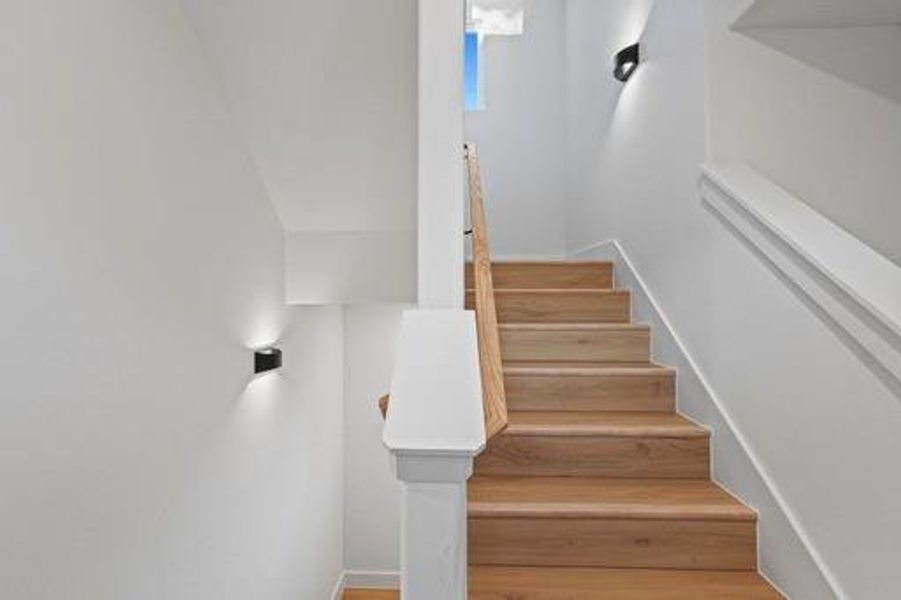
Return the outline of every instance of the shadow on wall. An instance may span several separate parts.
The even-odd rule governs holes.
[[[647,70],[650,57],[646,40],[646,34],[648,23],[656,2],[655,0],[647,0],[640,2],[633,2],[617,27],[619,34],[611,53],[609,68],[611,72],[608,76],[609,84],[615,90],[608,106],[607,117],[601,120],[602,127],[597,133],[597,140],[609,140],[611,130],[615,123],[625,118],[621,113],[627,112],[634,101],[628,99],[635,94],[635,90],[641,87],[642,71]],[[640,62],[636,70],[627,82],[617,81],[612,74],[616,52],[636,43],[640,45]]]
[[[897,15],[866,15],[868,2],[864,1],[858,6],[825,21],[820,9],[807,9],[773,4],[766,0],[758,0],[733,25],[734,30],[755,41],[822,71],[829,73],[851,84],[901,104],[901,70],[897,67],[901,58],[901,28],[897,19],[901,16],[901,2]]]

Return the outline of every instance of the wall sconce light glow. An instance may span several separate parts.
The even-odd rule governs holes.
[[[614,78],[622,82],[627,82],[639,65],[640,59],[640,45],[637,43],[620,50],[615,56]]]
[[[255,351],[254,356],[254,373],[259,374],[271,371],[282,367],[282,353],[281,349],[273,347],[269,347]]]

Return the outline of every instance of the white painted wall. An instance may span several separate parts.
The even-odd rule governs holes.
[[[564,257],[566,245],[566,217],[562,209],[565,183],[566,96],[565,91],[565,29],[566,2],[559,0],[524,0],[525,30],[522,36],[486,36],[484,45],[485,110],[465,113],[465,139],[479,148],[486,198],[486,208],[493,255],[498,258],[533,257]]]
[[[464,0],[418,0],[417,7],[417,144],[417,234],[418,238],[417,301],[422,308],[462,308],[464,291],[464,230],[463,105],[462,90],[463,72]]]
[[[346,307],[344,319],[345,341],[345,464],[345,564],[348,571],[365,573],[398,572],[399,566],[401,487],[392,470],[389,453],[382,443],[384,424],[376,402],[379,397],[389,392],[402,316],[408,305],[385,304]]]
[[[895,27],[808,29],[767,29],[736,33],[727,27],[751,4],[751,0],[732,0],[710,4],[710,153],[714,159],[748,164],[896,263],[901,265],[901,241],[896,224],[901,222],[901,203],[897,200],[901,182],[901,89],[898,64],[901,59],[901,27]],[[879,12],[867,9],[871,3],[826,2],[844,13],[861,10],[861,22],[870,23]],[[901,2],[880,2],[886,12],[895,3],[894,14],[901,14]],[[830,12],[808,9],[812,19]],[[793,24],[799,16],[789,12],[786,21]],[[854,84],[832,73],[842,75],[863,87]],[[796,5],[797,12],[810,3]],[[749,17],[749,24],[761,23]]]
[[[871,244],[893,218],[899,148],[895,110],[882,99],[723,30],[723,15],[736,5],[719,0],[646,3],[645,62],[626,86],[618,88],[606,69],[612,49],[605,33],[618,26],[632,32],[636,4],[569,0],[571,86],[572,132],[583,128],[584,134],[570,136],[570,152],[580,161],[572,176],[568,204],[570,253],[587,257],[577,250],[612,237],[618,239],[712,390],[772,486],[765,494],[751,489],[746,495],[781,498],[784,514],[761,521],[761,567],[793,598],[825,598],[835,592],[848,598],[877,598],[901,595],[901,578],[892,563],[900,550],[901,522],[895,508],[901,503],[901,478],[896,463],[901,451],[901,403],[838,336],[760,260],[701,205],[697,188],[698,168],[707,156],[708,107],[713,157],[745,159],[846,227],[853,218],[866,226]],[[738,474],[744,451],[736,446],[731,452],[716,451],[716,477],[740,485],[757,486]],[[702,415],[705,410],[697,396],[680,395],[680,410]],[[705,49],[713,56],[712,66],[706,63]],[[783,518],[795,519],[795,532]],[[715,431],[715,440],[732,433]],[[807,551],[797,541],[807,538]],[[819,559],[822,572],[810,560]]]
[[[416,233],[416,128],[417,122],[416,1],[316,0],[181,0],[205,45],[211,65],[219,76],[227,101],[284,227],[294,242],[290,245],[287,276],[290,290],[300,290],[288,299],[297,303],[336,303],[360,301],[360,295],[338,296],[329,281],[322,282],[317,267],[351,273],[353,278],[380,275],[403,282],[393,300],[415,301],[416,271],[407,244],[388,244],[375,259],[358,260],[374,234],[390,241],[411,239]],[[311,266],[304,255],[292,254],[294,247],[313,248],[319,262]],[[359,234],[360,242],[347,245],[344,252],[333,253],[335,242]],[[370,301],[386,301],[385,295],[376,295]]]
[[[0,7],[0,69],[3,91],[0,112],[0,267],[4,277],[0,297],[0,383],[0,595],[4,598],[179,599],[326,598],[337,577],[342,560],[341,309],[283,311],[281,229],[255,171],[238,140],[193,34],[174,0],[83,0],[13,0]],[[287,366],[278,374],[252,379],[250,346],[282,338]]]

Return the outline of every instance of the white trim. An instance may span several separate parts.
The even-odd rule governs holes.
[[[390,390],[391,399],[383,433],[383,443],[395,457],[407,455],[412,459],[471,458],[481,452],[485,444],[485,434],[475,317],[473,311],[453,310],[406,310],[403,317]],[[460,481],[456,478],[447,481]]]
[[[729,225],[732,231],[754,247],[773,268],[817,307],[845,334],[843,338],[873,371],[901,397],[901,269],[764,177],[744,165],[704,165],[700,183],[702,197],[707,206]]]
[[[342,600],[344,590],[346,586],[345,584],[346,576],[344,572],[341,572],[339,575],[331,595],[331,600]]]
[[[340,574],[332,593],[332,600],[341,600],[343,593],[346,589],[360,588],[400,590],[400,573],[393,571],[349,571],[345,570]]]
[[[407,598],[438,600],[466,600],[467,593],[466,481],[472,473],[472,460],[486,444],[475,320],[473,312],[460,310],[409,310],[404,313],[390,390],[391,397],[382,442],[391,451],[397,478],[403,482],[403,500],[401,514],[401,594]]]
[[[609,240],[582,248],[571,254],[571,259],[597,259],[614,261],[617,286],[632,290],[634,318],[653,325],[655,359],[678,369],[678,407],[681,412],[710,428],[713,432],[711,457],[715,479],[765,516],[760,525],[771,528],[772,544],[758,544],[761,571],[774,586],[794,591],[803,588],[807,593],[795,592],[794,597],[826,598],[831,594],[838,598],[847,598],[838,581],[824,561],[766,469],[676,332],[666,315],[618,241]],[[780,527],[777,519],[785,523],[785,527]],[[799,548],[800,552],[792,552],[792,548]]]

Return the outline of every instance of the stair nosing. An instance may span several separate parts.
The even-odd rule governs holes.
[[[660,411],[511,411],[508,426],[500,435],[508,437],[564,437],[633,438],[677,439],[708,439],[711,435],[710,430],[676,412]],[[637,424],[571,423],[526,423],[516,422],[516,415],[525,413],[543,416],[563,413],[569,415],[589,413],[593,416],[606,414],[613,415],[624,414],[645,416],[649,414],[670,414],[678,416],[683,422],[668,424]]]
[[[682,522],[757,522],[758,516],[753,511],[717,510],[703,509],[703,505],[686,506],[669,510],[665,507],[650,509],[634,505],[610,503],[603,508],[594,510],[569,508],[577,503],[532,503],[475,501],[467,503],[467,517],[474,519],[541,519],[659,521],[676,520]]]
[[[564,364],[558,364],[548,361],[546,366],[520,366],[506,362],[503,366],[504,375],[523,375],[552,377],[557,376],[632,376],[636,377],[659,376],[674,377],[677,372],[674,368],[656,365],[652,363],[647,365],[631,367],[612,362],[606,363],[602,366],[576,366]]]
[[[490,264],[495,265],[553,265],[568,266],[605,265],[613,266],[615,261],[609,260],[555,260],[492,260]],[[468,260],[466,264],[472,264],[472,260]]]
[[[608,288],[604,287],[592,288],[507,288],[503,287],[494,289],[496,294],[512,293],[538,295],[566,294],[579,295],[591,295],[593,294],[611,296],[623,296],[632,294],[629,290],[618,288]],[[472,294],[477,291],[473,288],[466,288],[466,293]]]
[[[580,323],[558,322],[539,322],[535,323],[527,322],[513,322],[511,323],[499,323],[497,327],[501,330],[508,330],[512,331],[523,330],[546,331],[589,331],[593,330],[602,331],[650,331],[651,327],[646,323],[608,323],[586,322]]]
[[[467,500],[467,514],[469,518],[483,518],[512,519],[516,518],[549,519],[641,520],[646,521],[659,520],[735,522],[756,522],[759,518],[757,512],[740,501],[716,483],[711,482],[710,492],[716,490],[731,498],[732,504],[698,502],[679,505],[664,500],[648,502],[613,501],[600,499],[593,503],[587,500],[572,501],[560,500],[518,500],[514,498],[501,500]],[[550,486],[571,478],[561,477],[519,477],[508,479],[532,483],[545,480]],[[637,488],[643,484],[676,484],[682,480],[641,479],[628,479]],[[473,479],[477,482],[503,481],[509,478],[497,476],[478,476]],[[616,478],[590,478],[598,483],[623,481]]]

